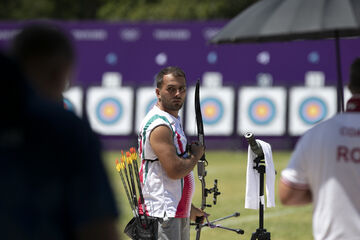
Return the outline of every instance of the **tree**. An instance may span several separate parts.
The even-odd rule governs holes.
[[[98,19],[111,20],[196,20],[219,19],[228,19],[233,17],[251,4],[258,0],[229,0],[225,1],[207,0],[127,0],[109,0],[99,10],[97,14]]]
[[[258,0],[228,0],[224,1],[214,0],[76,0],[38,0],[34,1],[26,0],[2,0],[0,11],[0,19],[5,20],[23,20],[44,18],[66,20],[82,20],[86,19],[90,20],[133,20],[137,21],[150,20],[197,20],[220,19],[230,19],[247,7]]]
[[[47,19],[82,20],[83,19],[95,19],[97,14],[97,10],[106,3],[107,0],[79,0],[75,1],[71,0],[38,0],[34,1],[28,0],[2,0],[0,11],[0,19],[5,20],[17,20],[40,19],[44,18]]]

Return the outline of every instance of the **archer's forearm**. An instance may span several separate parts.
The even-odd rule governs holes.
[[[280,200],[283,205],[304,205],[308,204],[312,202],[312,195],[310,190],[308,189],[296,189],[292,187],[280,180],[279,187],[279,194]]]
[[[174,179],[180,179],[188,175],[193,169],[197,163],[198,159],[194,156],[190,156],[190,158],[186,158],[176,157],[178,158],[174,161],[171,162],[175,163],[167,169],[164,170],[166,171],[169,178]]]

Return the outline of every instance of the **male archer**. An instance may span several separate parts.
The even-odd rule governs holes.
[[[177,67],[170,66],[163,69],[157,74],[156,79],[157,86],[156,91],[156,95],[158,100],[156,104],[149,112],[141,123],[138,140],[139,148],[139,154],[141,158],[140,178],[142,186],[142,190],[145,202],[145,210],[141,208],[141,212],[153,217],[159,218],[158,239],[185,240],[190,238],[190,219],[195,221],[196,217],[203,217],[204,213],[201,209],[194,207],[191,203],[194,190],[194,176],[192,171],[204,152],[204,147],[197,142],[190,145],[190,151],[187,150],[187,140],[182,127],[180,118],[178,113],[184,103],[186,94],[186,77],[184,71]]]

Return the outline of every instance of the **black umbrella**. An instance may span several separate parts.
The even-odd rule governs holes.
[[[210,42],[219,44],[224,43],[255,42],[284,41],[307,39],[314,39],[335,38],[336,59],[337,71],[338,112],[342,112],[344,108],[342,76],[340,61],[340,52],[339,37],[360,36],[360,0],[263,0],[254,4],[238,15],[222,28],[220,32],[212,38]]]

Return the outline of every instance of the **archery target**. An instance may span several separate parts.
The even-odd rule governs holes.
[[[204,124],[208,125],[212,125],[216,124],[222,119],[224,111],[224,108],[221,102],[221,101],[216,98],[212,97],[209,97],[204,99],[200,102],[202,114],[202,116]]]
[[[214,88],[210,87],[200,87],[200,103],[202,115],[204,126],[204,131],[206,135],[227,136],[233,134],[234,116],[234,89],[231,87],[218,87]],[[186,131],[188,135],[196,135],[197,133],[196,119],[194,103],[195,91],[195,87],[191,87],[188,92],[187,98],[186,109]]]
[[[154,106],[157,102],[157,99],[155,98],[150,101],[148,103],[145,110],[145,113],[148,113]]]
[[[89,121],[94,131],[98,132],[99,134],[106,135],[127,135],[131,133],[132,125],[133,96],[133,89],[128,87],[114,88],[92,87],[88,89],[87,96],[87,110]]]
[[[157,99],[154,87],[141,87],[137,89],[136,94],[136,122],[134,127],[134,131],[137,132],[139,129],[142,121],[145,117],[146,115],[153,107],[157,102]],[[182,117],[183,113],[183,112],[182,108],[179,112],[179,116]]]
[[[268,98],[263,97],[259,97],[261,98],[254,99],[251,103],[248,109],[248,114],[252,122],[259,125],[265,125],[272,121],[276,115],[276,109],[274,104],[272,100]]]
[[[100,100],[96,105],[96,114],[97,118],[102,124],[107,125],[112,125],[114,124],[121,119],[123,112],[123,107],[121,102],[117,99],[113,97],[107,97],[105,98]]]
[[[63,102],[64,108],[75,113],[78,117],[82,117],[82,108],[83,96],[83,92],[82,88],[78,87],[73,87],[63,93]]]
[[[300,135],[312,127],[320,122],[325,120],[331,117],[336,113],[337,101],[337,95],[335,87],[321,87],[317,88],[303,87],[294,87],[290,89],[289,98],[289,131],[290,135]]]
[[[238,105],[238,126],[237,130],[239,135],[242,135],[247,132],[251,132],[257,135],[283,135],[285,132],[286,91],[284,87],[244,87],[239,90]]]
[[[324,119],[327,115],[327,109],[326,102],[322,99],[318,97],[310,97],[301,102],[299,109],[299,115],[301,120],[306,124],[312,125]]]
[[[142,87],[137,89],[136,94],[136,123],[133,129],[137,132],[139,130],[141,122],[145,117],[146,115],[151,109],[157,101],[157,100],[154,87]]]

